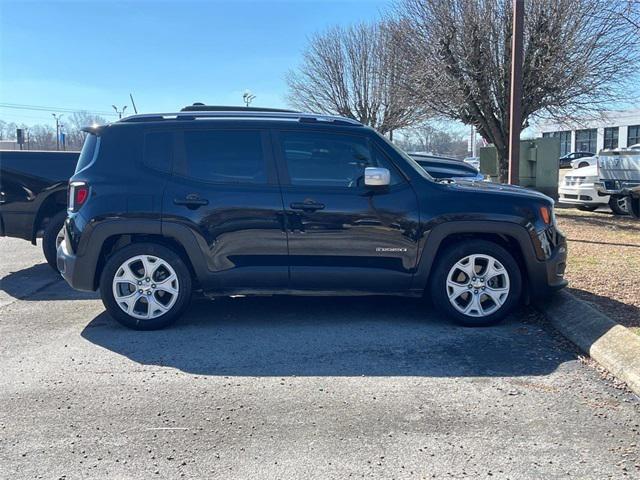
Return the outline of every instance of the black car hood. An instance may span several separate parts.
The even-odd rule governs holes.
[[[505,184],[501,184],[483,181],[479,182],[475,181],[468,181],[456,178],[454,182],[447,185],[450,188],[462,191],[475,192],[483,192],[495,194],[499,194],[512,196],[513,195],[546,201],[552,204],[554,203],[553,199],[537,191],[519,186]]]

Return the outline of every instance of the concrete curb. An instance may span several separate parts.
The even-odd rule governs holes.
[[[640,337],[612,320],[588,304],[565,291],[561,291],[535,304],[544,313],[556,329],[620,380],[624,381],[633,392],[640,396]]]

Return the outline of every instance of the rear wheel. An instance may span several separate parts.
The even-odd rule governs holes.
[[[62,211],[52,217],[47,224],[44,229],[42,245],[43,252],[49,266],[58,272],[57,263],[57,249],[64,238],[63,233],[63,228],[66,217],[66,211]]]
[[[587,162],[581,162],[580,164],[579,162],[578,168],[581,168],[589,166],[589,163]]]
[[[611,194],[608,204],[613,213],[617,215],[627,215],[628,213],[625,197],[612,195]]]
[[[163,328],[177,320],[187,307],[191,297],[192,282],[190,272],[178,254],[163,246],[149,243],[141,243],[126,246],[112,255],[107,261],[100,279],[100,291],[103,303],[111,316],[126,327],[138,330],[151,330]]]
[[[496,324],[506,316],[519,301],[521,290],[521,275],[518,265],[512,256],[502,247],[492,242],[481,240],[470,240],[453,245],[441,253],[432,276],[431,285],[431,296],[437,308],[460,324],[467,326],[486,326]]]

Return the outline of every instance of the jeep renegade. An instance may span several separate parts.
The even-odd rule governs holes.
[[[99,292],[109,315],[133,329],[157,329],[172,323],[186,310],[194,290],[213,296],[264,294],[311,295],[431,295],[434,305],[458,322],[472,327],[497,323],[519,302],[565,286],[566,239],[556,227],[552,198],[520,187],[470,181],[434,180],[416,162],[375,131],[351,119],[270,109],[195,106],[177,113],[134,115],[104,126],[90,127],[79,162],[69,185],[69,201],[63,241],[58,250],[58,266],[64,278],[75,289]]]

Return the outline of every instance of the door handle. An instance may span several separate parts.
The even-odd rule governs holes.
[[[301,210],[311,212],[324,209],[325,205],[321,203],[311,202],[295,202],[290,204],[290,208],[296,210]]]
[[[174,198],[173,203],[176,205],[187,206],[188,208],[195,209],[209,204],[209,200],[200,198],[197,194],[190,194],[183,198]]]

